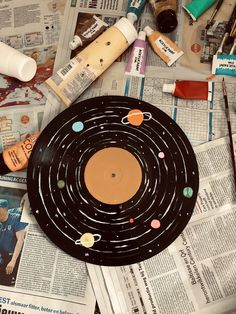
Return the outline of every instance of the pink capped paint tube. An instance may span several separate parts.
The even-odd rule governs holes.
[[[197,81],[191,81],[183,80],[181,81],[176,81],[175,83],[171,84],[163,84],[163,92],[170,93],[174,96],[178,98],[186,99],[205,100],[212,101],[213,95],[213,83],[211,82]]]
[[[145,75],[145,71],[147,55],[147,49],[146,34],[144,31],[140,31],[138,35],[138,37],[135,41],[133,45],[131,53],[126,67],[125,74],[133,76],[144,77]]]

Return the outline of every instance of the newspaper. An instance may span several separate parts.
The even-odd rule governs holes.
[[[140,263],[122,267],[103,267],[88,265],[88,269],[92,282],[95,287],[95,292],[102,313],[117,313],[121,314],[136,313],[174,313],[205,313],[210,314],[235,313],[236,307],[236,273],[235,268],[236,256],[235,229],[236,207],[236,197],[228,136],[203,144],[195,148],[195,152],[199,167],[200,185],[197,201],[192,218],[183,232],[169,247],[157,255]],[[236,133],[233,140],[236,145]],[[110,298],[110,304],[107,299],[108,294]]]
[[[33,0],[2,0],[0,3],[0,41],[1,41],[20,51],[36,60],[38,68],[35,76],[30,82],[21,82],[16,79],[6,76],[0,74],[0,107],[22,105],[45,105],[45,99],[44,92],[41,85],[52,73],[60,32],[64,8],[66,0],[43,0],[39,1]]]
[[[196,30],[201,25],[202,29],[212,12],[213,7],[200,18],[198,22],[193,23],[181,8],[183,1],[179,1],[178,29],[169,37],[183,47],[184,55],[170,69],[159,59],[149,47],[145,78],[125,76],[125,68],[131,47],[100,77],[79,97],[78,101],[101,95],[124,95],[141,99],[150,103],[164,111],[176,121],[185,132],[195,149],[200,166],[201,180],[198,199],[191,221],[178,239],[168,248],[156,256],[142,263],[121,267],[103,267],[87,264],[94,291],[102,314],[159,313],[211,313],[232,314],[236,312],[235,291],[236,274],[233,266],[236,260],[235,231],[234,225],[236,204],[230,160],[230,154],[226,136],[228,132],[221,85],[221,77],[211,77],[211,63],[210,58],[206,61],[203,52],[208,42],[208,37],[202,39],[201,46],[196,40]],[[56,71],[67,63],[73,55],[68,44],[73,37],[76,24],[82,24],[88,15],[98,14],[106,23],[112,24],[126,13],[127,1],[79,1],[68,2],[65,8],[65,18],[61,32],[54,70]],[[214,93],[212,101],[182,100],[162,92],[163,83],[171,83],[176,79],[204,80],[213,79]],[[234,77],[226,77],[230,116],[235,117],[236,81]],[[56,103],[47,102],[43,124],[46,125],[57,114],[66,108]],[[147,5],[142,15],[136,24],[137,31],[148,25],[155,29],[154,20]],[[229,15],[229,9],[235,1],[226,0],[226,7],[218,18],[225,25]],[[236,133],[236,119],[231,118],[232,130]]]
[[[19,263],[16,275],[14,282],[8,282],[4,281],[2,271],[0,278],[0,313],[20,313],[24,314],[41,313],[76,314],[93,314],[95,307],[95,298],[87,272],[85,263],[78,260],[65,253],[53,244],[39,227],[31,211],[27,195],[26,184],[26,180],[24,176],[15,176],[0,176],[0,199],[7,199],[9,206],[9,211],[16,211],[20,214],[22,222],[26,223],[26,233],[24,242],[19,259]],[[0,262],[1,272],[3,259],[1,249]],[[0,221],[0,232],[2,233],[2,224]]]

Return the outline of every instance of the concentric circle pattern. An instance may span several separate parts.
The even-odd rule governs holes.
[[[143,101],[127,97],[117,96],[103,96],[82,101],[70,107],[57,116],[42,132],[32,152],[28,168],[27,185],[30,203],[38,223],[52,241],[67,253],[79,259],[93,264],[113,266],[127,265],[145,260],[160,252],[173,242],[182,231],[190,219],[196,200],[199,182],[198,169],[197,164],[193,150],[186,136],[178,125],[166,114],[157,108]],[[95,198],[89,191],[85,183],[84,172],[89,160],[99,151],[109,147],[120,148],[132,154],[139,164],[142,172],[141,177],[141,183],[137,191],[127,202],[109,205]],[[127,177],[129,173],[122,174],[122,166],[118,173]]]

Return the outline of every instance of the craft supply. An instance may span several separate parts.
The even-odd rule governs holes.
[[[235,38],[236,36],[236,18],[235,20],[230,33],[230,36]]]
[[[210,7],[217,1],[215,0],[194,0],[184,5],[183,6],[183,7],[187,13],[191,16],[191,18],[195,21]]]
[[[129,0],[128,2],[127,15],[127,19],[131,22],[133,23],[137,21],[141,14],[144,9],[144,8],[146,4],[146,0]]]
[[[0,155],[0,175],[3,175],[7,173],[25,169],[27,167],[29,158],[36,141],[40,134],[40,132],[38,132],[28,137],[24,140],[4,150]]]
[[[234,55],[234,54],[236,47],[236,38],[235,38],[230,51],[229,54],[230,55]]]
[[[207,24],[205,28],[208,29],[209,29],[211,25],[213,20],[220,8],[224,0],[218,0],[217,4]]]
[[[144,31],[140,31],[137,38],[134,43],[132,49],[126,68],[125,74],[134,76],[143,77],[145,76],[145,70],[147,55],[147,49],[146,34]]]
[[[148,0],[153,16],[154,16],[156,25],[158,30],[162,33],[169,33],[173,31],[177,26],[178,23],[176,14],[177,8],[177,1],[175,0],[167,0],[163,1],[159,0]]]
[[[67,108],[52,120],[44,129],[32,152],[27,172],[27,188],[30,204],[38,223],[53,242],[69,254],[88,263],[110,266],[120,266],[140,262],[161,252],[177,238],[183,230],[191,217],[197,199],[199,183],[198,164],[192,147],[184,132],[171,117],[155,106],[139,99],[121,96],[102,96],[83,100]]]
[[[205,100],[212,101],[213,93],[213,82],[193,81],[181,80],[183,81],[176,81],[175,83],[171,84],[163,84],[163,92],[170,93],[174,96],[179,98],[186,99]]]
[[[212,74],[221,75],[223,75],[236,76],[236,55],[230,54],[232,55],[223,54],[213,55],[212,66]]]
[[[236,5],[235,5],[230,17],[226,25],[225,32],[222,40],[220,44],[218,50],[217,48],[216,54],[222,54],[223,52],[224,46],[225,44],[229,44],[233,42],[233,37],[230,35],[234,25],[236,16]]]
[[[25,55],[19,51],[9,46],[2,42],[0,42],[0,73],[5,75],[19,79],[21,81],[25,82],[29,81],[35,76],[37,69],[37,65],[35,60]]]
[[[236,190],[236,169],[234,147],[233,139],[232,134],[231,124],[229,108],[228,103],[227,91],[225,82],[223,77],[222,82],[222,87],[224,98],[225,109],[227,121],[228,130],[228,134],[230,142],[230,150],[232,163],[234,179],[235,188]]]
[[[46,80],[46,83],[50,89],[49,88],[49,93],[46,97],[50,97],[51,92],[55,97],[60,99],[66,106],[70,106],[90,85],[94,81],[130,46],[134,42],[137,37],[137,32],[132,23],[127,18],[123,17],[114,24],[114,25],[110,27],[79,53],[64,67],[58,71],[53,76]]]
[[[69,47],[73,50],[80,46],[84,46],[90,43],[102,33],[108,26],[106,23],[95,15],[90,18],[92,19],[87,20],[83,27],[79,28],[76,29],[76,33],[73,38],[73,40],[69,42]]]
[[[149,42],[152,48],[157,55],[169,66],[170,66],[179,58],[183,55],[183,51],[172,41],[166,36],[158,31],[154,31],[151,27],[147,26],[144,29],[144,30],[147,36]]]

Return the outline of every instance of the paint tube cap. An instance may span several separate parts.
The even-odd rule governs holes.
[[[69,46],[71,50],[75,50],[77,47],[82,46],[82,42],[81,38],[77,35],[74,36],[72,41],[70,41]]]
[[[135,24],[133,23],[137,21],[137,15],[132,12],[130,12],[127,14],[127,19],[133,24]]]
[[[146,33],[144,31],[140,31],[138,34],[138,39],[145,40],[146,38]]]
[[[115,27],[120,30],[127,40],[129,44],[129,45],[133,43],[137,38],[137,32],[134,26],[133,25],[127,18],[123,17],[115,23],[114,26]]]
[[[176,27],[178,23],[175,11],[168,9],[170,10],[165,10],[158,14],[156,19],[158,30],[162,33],[169,33],[173,31]]]
[[[142,30],[147,34],[145,35],[150,36],[154,31],[151,27],[147,26]]]
[[[175,83],[173,84],[163,84],[163,89],[161,90],[165,93],[169,93],[173,94],[175,90]]]

